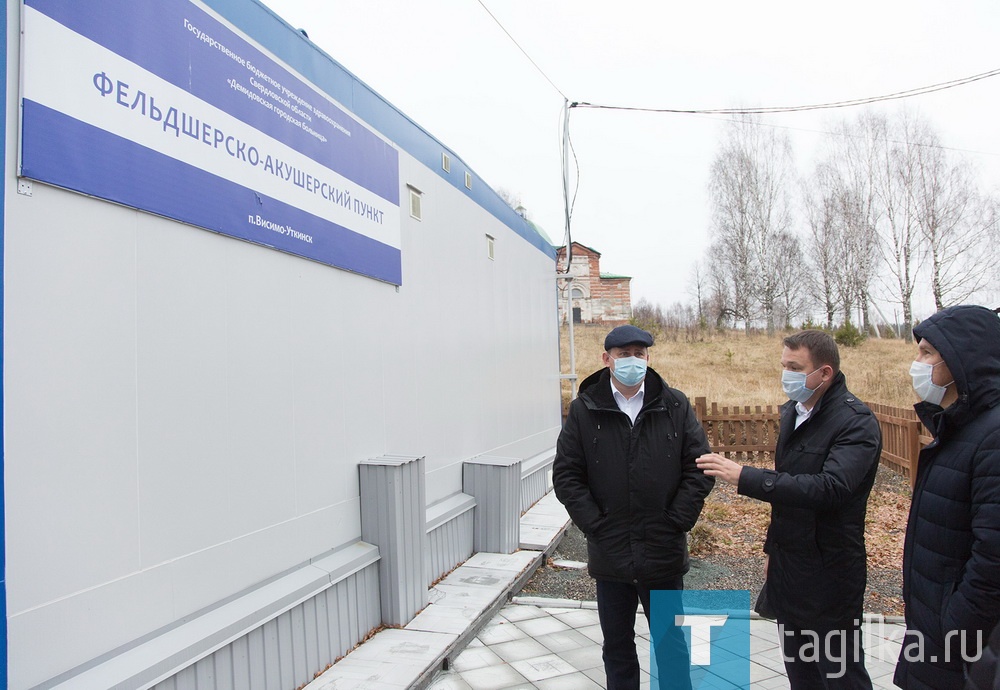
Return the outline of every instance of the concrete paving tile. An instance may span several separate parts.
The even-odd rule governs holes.
[[[603,644],[603,634],[600,625],[598,624],[578,628],[577,631],[598,643]]]
[[[527,638],[526,634],[515,625],[503,619],[498,617],[484,627],[477,635],[477,639],[485,645],[491,645]]]
[[[589,638],[573,629],[568,629],[563,631],[536,636],[533,638],[554,653],[561,653],[593,645],[593,641]]]
[[[581,609],[583,602],[574,600],[536,596],[513,596],[511,602],[512,605],[532,605],[551,613],[557,610],[572,609]]]
[[[580,671],[587,671],[595,668],[599,668],[603,669],[602,649],[600,645],[593,644],[580,648],[579,649],[560,652],[561,657]]]
[[[584,569],[589,565],[585,562],[565,559],[559,559],[551,561],[554,567],[575,570],[582,570]]]
[[[378,633],[349,654],[344,660],[353,659],[371,660],[393,664],[423,663],[429,666],[445,652],[448,646],[457,639],[456,635],[394,629],[387,629]]]
[[[536,606],[520,605],[508,605],[501,610],[499,615],[508,621],[515,622],[532,619],[548,617],[548,614],[542,609]]]
[[[521,684],[525,684],[529,682],[509,665],[483,668],[460,673],[462,679],[476,690],[504,690]]]
[[[433,681],[429,686],[427,690],[474,690],[472,686],[467,682],[456,672],[441,672]]]
[[[508,571],[516,574],[521,572],[541,556],[541,552],[535,552],[523,550],[508,554],[501,554],[481,552],[477,553],[465,561],[462,567],[472,567]]]
[[[761,681],[781,675],[779,672],[767,666],[751,661],[750,670],[750,675],[752,683],[759,681]]]
[[[576,628],[585,627],[593,625],[599,625],[599,617],[597,611],[592,609],[581,609],[553,614],[556,618],[571,627]]]
[[[368,659],[352,658],[348,656],[336,664],[307,686],[311,690],[337,690],[381,687],[386,689],[407,688],[423,673],[425,666],[419,662],[399,663]]]
[[[534,640],[529,638],[522,639],[493,645],[489,648],[508,663],[521,660],[535,657],[544,656],[550,652],[542,645]]]
[[[429,603],[450,607],[463,608],[467,607],[481,612],[494,603],[498,597],[504,596],[503,591],[487,587],[473,586],[465,584],[451,585],[440,583],[428,591]]]
[[[545,679],[577,672],[575,668],[556,654],[550,654],[517,661],[512,661],[510,665],[529,681],[534,682]]]
[[[541,690],[601,690],[604,686],[599,684],[581,672],[577,672],[568,675],[564,675],[542,680],[536,682],[535,686]]]
[[[561,530],[554,528],[521,524],[519,534],[519,547],[522,549],[544,550],[555,538]]]
[[[548,528],[555,530],[560,530],[565,527],[569,517],[565,514],[561,515],[555,512],[537,511],[530,511],[520,518],[519,523],[522,528],[527,525]]]
[[[599,666],[584,670],[583,671],[584,675],[596,683],[602,688],[606,688],[607,682],[606,674],[605,673],[603,663]]]
[[[752,684],[753,690],[788,690],[790,686],[787,678],[781,675],[770,678]]]
[[[479,616],[483,610],[469,607],[460,608],[443,606],[435,604],[430,604],[407,624],[403,629],[432,632],[449,633],[459,635],[464,633]]]
[[[467,648],[458,655],[452,662],[451,667],[457,671],[473,670],[479,668],[504,664],[505,662],[494,652],[489,647]]]
[[[463,566],[455,570],[437,584],[439,585],[462,585],[487,588],[505,594],[515,578],[517,573],[507,570]]]
[[[566,631],[570,629],[568,625],[554,617],[545,614],[545,616],[531,619],[516,621],[515,625],[521,629],[528,635],[536,638],[539,636],[553,633]]]

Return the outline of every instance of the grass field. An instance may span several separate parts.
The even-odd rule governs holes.
[[[702,396],[721,405],[777,405],[786,402],[780,383],[780,361],[783,333],[771,337],[734,331],[720,333],[713,331],[681,331],[670,333],[654,333],[655,345],[650,350],[650,366],[662,375],[670,385],[681,390],[692,400]],[[870,339],[856,347],[840,347],[841,367],[851,391],[864,401],[907,407],[916,402],[908,371],[916,353],[916,345],[896,339]],[[573,327],[577,375],[580,381],[602,366],[603,340],[609,329],[605,326],[585,324]],[[563,373],[569,373],[568,329],[564,325],[561,335]],[[569,405],[570,383],[563,382],[564,407]]]

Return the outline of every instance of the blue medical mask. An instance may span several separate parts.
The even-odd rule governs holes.
[[[646,374],[647,366],[646,360],[633,356],[614,359],[613,374],[616,379],[624,385],[630,387],[639,384],[644,378]]]
[[[940,406],[946,391],[947,386],[955,382],[953,381],[944,387],[933,383],[932,379],[934,367],[943,362],[932,365],[917,361],[911,363],[910,372],[913,388],[921,400],[932,404]]]
[[[791,400],[802,403],[806,402],[813,395],[817,389],[808,389],[805,384],[807,377],[819,369],[807,374],[801,372],[783,371],[781,380],[783,389],[785,393]]]

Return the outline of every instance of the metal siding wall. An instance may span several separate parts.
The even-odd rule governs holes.
[[[549,466],[535,471],[522,479],[521,488],[521,513],[527,510],[546,494],[551,486],[548,479],[549,475]]]
[[[231,643],[154,686],[153,690],[291,690],[313,680],[314,674],[344,655],[380,623],[377,563],[373,563]]]
[[[427,603],[427,589],[423,578],[426,571],[425,561],[426,517],[423,458],[385,456],[381,458],[364,461],[359,464],[362,519],[362,540],[379,547],[380,559],[379,564],[382,619],[387,625],[404,625]]]
[[[474,550],[493,553],[512,553],[519,548],[520,489],[521,485],[520,459],[481,456],[465,463],[464,470],[464,492],[474,496],[477,502],[474,535]]]
[[[428,553],[426,583],[428,587],[437,579],[467,559],[474,553],[473,540],[475,509],[471,508],[428,533]]]

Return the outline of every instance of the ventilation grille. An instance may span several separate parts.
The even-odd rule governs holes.
[[[421,193],[413,189],[410,189],[410,216],[418,220],[422,220],[421,209]]]

